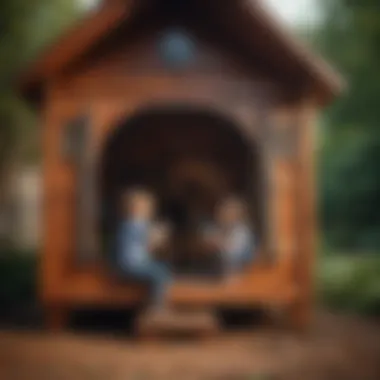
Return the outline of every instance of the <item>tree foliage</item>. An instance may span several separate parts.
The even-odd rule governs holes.
[[[79,13],[79,8],[76,0],[0,0],[0,7],[0,224],[2,218],[7,218],[6,211],[6,206],[9,201],[9,179],[14,167],[21,162],[30,161],[36,157],[38,136],[37,127],[32,112],[20,97],[14,85],[15,79],[40,50],[53,41],[63,30],[71,25]],[[0,230],[0,243],[2,240],[2,234],[7,233]]]
[[[324,231],[329,242],[339,247],[369,250],[380,248],[380,128],[380,100],[380,2],[376,0],[324,0],[325,17],[324,22],[320,29],[318,41],[322,52],[336,64],[348,82],[348,90],[327,113],[324,144],[321,161],[321,201]]]
[[[13,86],[15,77],[25,68],[27,63],[33,59],[40,50],[53,41],[62,30],[68,27],[75,19],[79,12],[76,0],[2,0],[0,4],[0,124],[0,168],[9,165],[9,160],[19,156],[19,144],[23,145],[23,140],[27,140],[30,135],[24,136],[31,128],[35,127],[32,116],[27,107],[18,96],[16,90]]]

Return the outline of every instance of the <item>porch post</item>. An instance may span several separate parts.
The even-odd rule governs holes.
[[[293,277],[299,288],[299,297],[292,307],[291,314],[292,321],[295,326],[302,328],[307,327],[312,320],[315,300],[314,271],[315,267],[316,249],[316,223],[315,168],[314,151],[315,153],[315,125],[317,109],[315,105],[311,101],[301,105],[298,112],[297,127],[299,138],[299,143],[297,153],[297,248],[297,255],[295,259]]]
[[[96,168],[93,130],[90,117],[86,116],[81,116],[71,122],[68,133],[68,145],[66,148],[74,166],[75,178],[75,227],[74,233],[75,237],[74,243],[75,259],[76,263],[84,263],[93,260],[99,252],[99,247],[97,239],[96,191],[97,187],[96,180]]]
[[[267,246],[271,258],[276,264],[276,269],[279,281],[286,286],[292,286],[292,271],[296,247],[296,203],[295,194],[297,177],[296,179],[295,161],[297,156],[297,130],[294,124],[292,110],[287,108],[281,109],[266,107],[261,107],[262,123],[261,132],[264,158],[265,186],[265,194]]]
[[[261,210],[263,221],[263,240],[260,244],[267,260],[273,261],[277,255],[276,238],[273,227],[273,192],[274,182],[272,170],[271,147],[271,131],[272,127],[269,115],[270,115],[270,108],[268,103],[264,102],[259,102],[257,110],[258,114],[258,141],[258,146],[260,158],[261,158],[260,167],[262,178],[262,186],[261,193],[262,197]]]

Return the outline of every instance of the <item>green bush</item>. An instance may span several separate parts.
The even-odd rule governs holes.
[[[380,314],[380,257],[373,255],[357,255],[353,256],[347,255],[334,256],[330,255],[322,257],[319,268],[318,279],[320,297],[322,303],[333,310],[337,310],[361,313],[362,314]]]
[[[33,302],[36,298],[36,281],[37,255],[33,252],[16,252],[9,251],[5,252],[0,252],[0,310],[22,304]]]

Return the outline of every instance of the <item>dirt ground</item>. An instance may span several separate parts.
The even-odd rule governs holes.
[[[121,336],[115,338],[97,334],[72,333],[52,336],[46,333],[26,332],[0,332],[0,380],[7,380],[109,380],[204,380],[261,380],[380,380],[380,324],[354,317],[340,316],[323,313],[318,317],[315,325],[309,333],[301,335],[283,330],[279,331],[272,328],[258,328],[249,331],[226,333],[206,341],[182,341],[142,342],[138,343]]]

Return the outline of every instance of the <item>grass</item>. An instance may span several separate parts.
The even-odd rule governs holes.
[[[331,254],[327,255],[321,255],[317,275],[320,301],[329,308],[333,310],[352,312],[368,315],[380,313],[380,255],[368,254],[355,254],[350,255],[338,254]]]

